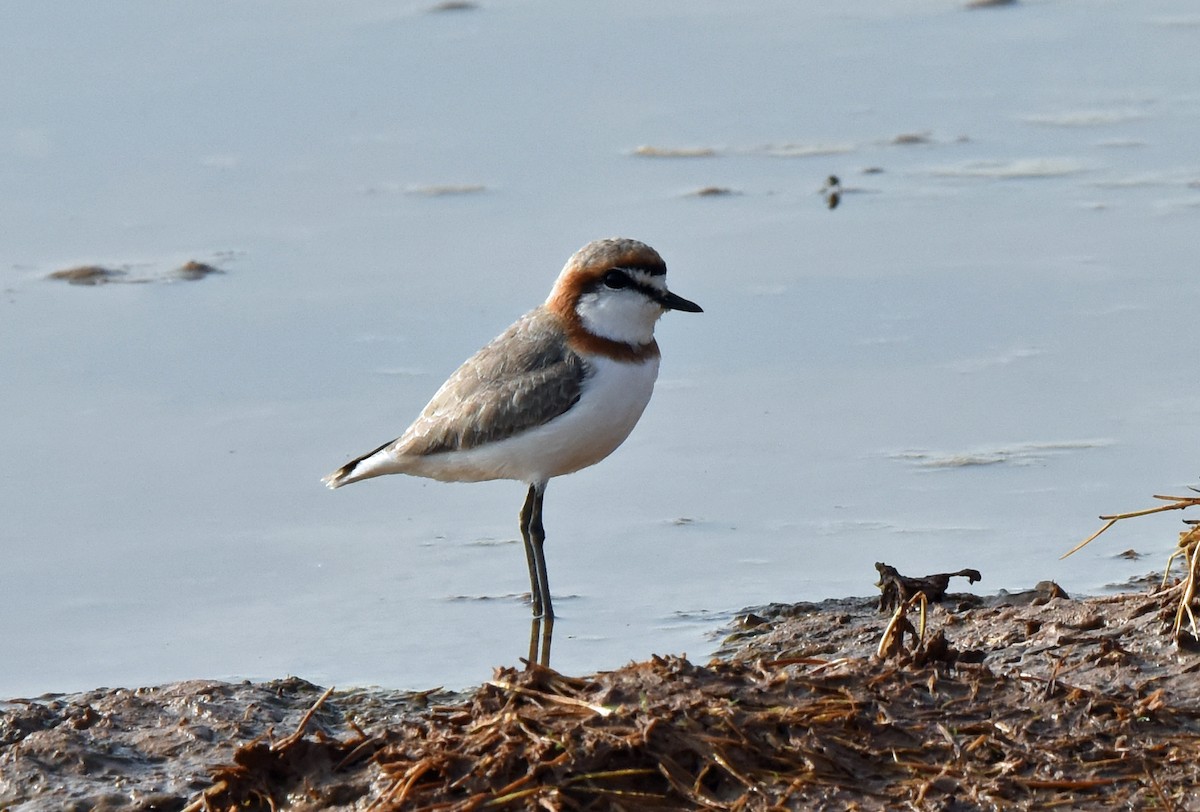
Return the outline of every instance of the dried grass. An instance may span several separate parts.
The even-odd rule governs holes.
[[[1200,643],[1200,628],[1193,607],[1200,584],[1200,520],[1184,520],[1189,529],[1180,532],[1177,548],[1168,558],[1164,571],[1162,585],[1166,588],[1171,568],[1177,558],[1183,558],[1185,565],[1184,577],[1179,587],[1179,594],[1171,636],[1177,645],[1194,645]],[[1181,510],[1200,505],[1200,497],[1159,495],[1153,495],[1153,498],[1167,503],[1149,508],[1130,512],[1100,516],[1106,523],[1096,532],[1064,554],[1060,558],[1066,558],[1081,549],[1121,520],[1145,516],[1175,510]],[[1196,488],[1189,489],[1200,493]]]
[[[903,666],[877,660],[847,659],[815,666],[776,662],[692,664],[682,658],[658,658],[586,679],[570,678],[544,667],[501,671],[464,706],[436,707],[416,721],[351,742],[290,737],[277,748],[254,746],[254,759],[239,757],[237,769],[223,768],[199,810],[276,809],[295,803],[317,749],[330,751],[317,761],[350,773],[373,769],[375,789],[354,807],[371,810],[618,809],[765,809],[938,807],[973,808],[1138,807],[1183,808],[1200,764],[1200,711],[1170,706],[1160,692],[1143,696],[1119,691],[1103,694],[1071,686],[1062,672],[1044,680],[1024,674],[997,674],[984,667]]]

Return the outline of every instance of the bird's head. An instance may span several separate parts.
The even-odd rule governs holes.
[[[652,342],[655,322],[668,310],[703,312],[700,306],[669,291],[666,284],[666,266],[660,255],[648,245],[632,239],[618,238],[593,241],[576,252],[569,260],[561,273],[547,302],[548,307],[595,336],[633,346],[643,346]]]

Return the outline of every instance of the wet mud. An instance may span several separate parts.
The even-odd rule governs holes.
[[[0,704],[0,809],[585,809],[1048,809],[1200,809],[1200,653],[1176,643],[1170,631],[1182,582],[1160,590],[1156,582],[1119,595],[1071,599],[1049,583],[1023,593],[987,597],[946,591],[941,576],[931,576],[936,601],[905,593],[909,634],[883,652],[880,643],[904,608],[882,610],[879,597],[764,606],[743,613],[707,666],[667,656],[580,678],[543,668],[503,669],[470,695],[326,691],[296,678],[260,685],[190,682],[138,690],[108,690]]]

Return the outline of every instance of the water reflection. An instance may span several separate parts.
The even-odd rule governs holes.
[[[552,616],[543,617],[536,615],[531,620],[528,664],[531,668],[534,664],[550,667],[550,655],[554,621]]]

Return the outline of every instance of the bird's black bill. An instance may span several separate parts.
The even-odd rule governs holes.
[[[661,305],[668,310],[676,310],[697,313],[703,312],[702,308],[697,304],[693,302],[668,291],[660,296],[658,299]]]

